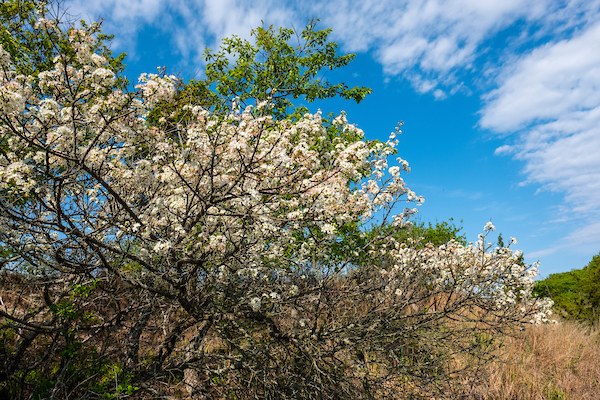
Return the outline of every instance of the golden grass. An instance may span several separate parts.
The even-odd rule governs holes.
[[[561,320],[558,325],[530,326],[519,338],[506,338],[503,357],[504,361],[487,366],[482,380],[474,384],[465,394],[465,398],[487,400],[587,400],[600,399],[600,330],[587,328],[575,322]]]

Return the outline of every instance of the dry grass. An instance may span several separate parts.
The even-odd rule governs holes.
[[[600,330],[586,328],[573,321],[560,321],[559,325],[531,326],[519,338],[506,338],[503,357],[504,362],[497,362],[487,367],[484,380],[473,385],[464,398],[487,400],[585,400],[600,399]]]

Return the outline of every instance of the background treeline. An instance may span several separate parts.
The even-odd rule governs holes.
[[[598,325],[600,321],[600,254],[598,254],[583,268],[561,273],[552,274],[545,279],[538,282],[534,290],[534,294],[543,297],[550,297],[555,303],[554,308],[556,313],[567,319],[579,320],[592,325]]]

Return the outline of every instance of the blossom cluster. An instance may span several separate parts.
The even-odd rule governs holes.
[[[400,297],[404,292],[406,277],[424,274],[431,293],[450,293],[461,298],[477,298],[477,304],[487,310],[491,310],[497,314],[509,312],[518,320],[524,319],[531,323],[537,324],[550,322],[551,310],[553,303],[550,299],[539,299],[531,296],[538,270],[538,264],[527,265],[522,260],[522,252],[512,250],[509,246],[492,248],[492,243],[486,243],[487,236],[495,227],[488,221],[477,242],[464,245],[453,240],[444,245],[436,246],[429,243],[424,246],[415,246],[410,243],[400,243],[388,237],[387,245],[381,246],[371,252],[387,259],[389,264],[381,270],[381,274],[386,280],[386,291]]]
[[[140,283],[147,272],[161,279],[160,291],[198,279],[200,283],[240,280],[273,280],[273,271],[284,273],[316,262],[327,263],[343,229],[370,221],[381,209],[390,213],[398,202],[420,203],[424,200],[407,187],[400,173],[409,171],[408,163],[399,157],[391,167],[388,163],[398,144],[395,131],[387,142],[365,141],[361,130],[348,123],[343,113],[329,127],[319,113],[305,115],[297,121],[271,119],[268,102],[221,115],[194,104],[182,108],[189,116],[178,123],[166,124],[167,114],[156,124],[150,122],[149,114],[175,102],[177,78],[163,74],[143,74],[133,93],[122,87],[104,57],[93,52],[94,39],[89,30],[72,30],[69,36],[75,54],[56,56],[54,68],[35,77],[16,75],[7,52],[0,45],[0,139],[7,145],[0,155],[0,240],[37,265],[58,268],[112,268],[129,263]],[[393,279],[426,270],[433,286],[450,287],[457,293],[476,290],[479,296],[493,302],[498,309],[523,303],[526,310],[539,309],[534,320],[544,320],[548,306],[530,299],[533,271],[516,262],[518,257],[507,248],[488,253],[482,243],[465,247],[453,242],[441,247],[414,248],[387,238],[370,251],[374,260],[393,259],[393,267],[384,271],[392,294],[405,290]],[[252,311],[298,293],[296,284],[290,290],[252,289],[244,301]],[[407,208],[393,218],[396,225],[403,225],[416,208]],[[45,20],[39,24],[47,29],[61,29]]]
[[[117,78],[102,56],[92,52],[94,38],[83,30],[72,30],[69,36],[75,55],[55,57],[55,69],[40,72],[37,80],[32,77],[16,76],[6,52],[0,47],[3,74],[0,81],[1,136],[9,148],[0,160],[0,186],[5,189],[2,226],[13,225],[11,208],[17,208],[39,224],[26,225],[23,230],[6,230],[5,243],[24,241],[38,244],[36,257],[54,253],[74,238],[64,232],[81,232],[78,241],[90,241],[113,253],[128,254],[150,268],[165,268],[172,256],[188,260],[210,258],[219,266],[234,249],[244,248],[245,260],[240,265],[251,267],[293,253],[289,263],[301,264],[306,256],[313,253],[317,244],[312,238],[315,234],[323,240],[333,240],[340,227],[357,220],[368,221],[380,207],[389,207],[410,192],[399,173],[406,165],[392,167],[386,179],[387,159],[397,143],[370,143],[363,140],[361,131],[341,119],[335,123],[338,134],[328,132],[320,113],[306,115],[298,121],[275,121],[269,116],[267,103],[243,110],[233,110],[227,115],[216,115],[200,106],[186,106],[191,118],[174,133],[148,122],[148,113],[160,105],[174,101],[176,78],[162,74],[144,74],[132,94],[118,86]],[[31,202],[27,213],[13,201],[16,195],[26,198]],[[51,232],[60,232],[59,239],[47,240]],[[61,29],[44,21],[40,26],[52,29]],[[356,134],[360,139],[348,140],[348,132]],[[132,243],[136,243],[135,252],[128,251]],[[358,187],[352,183],[366,181]]]

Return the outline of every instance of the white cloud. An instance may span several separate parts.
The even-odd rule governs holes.
[[[544,36],[550,28],[554,31],[566,30],[585,22],[589,12],[600,0],[574,0],[566,1],[544,0],[403,0],[335,0],[324,2],[314,0],[306,2],[266,0],[246,1],[238,0],[67,0],[65,4],[76,14],[88,19],[107,18],[106,30],[117,35],[118,44],[128,41],[133,49],[139,29],[149,24],[175,35],[172,43],[184,57],[198,61],[205,46],[214,47],[224,38],[234,34],[247,38],[251,29],[261,25],[261,20],[268,24],[302,27],[308,18],[317,17],[323,20],[322,27],[332,27],[335,38],[349,51],[371,51],[384,68],[385,74],[402,76],[410,81],[419,92],[434,92],[441,87],[451,94],[464,84],[458,77],[466,70],[473,70],[477,60],[489,51],[485,41],[518,22],[523,24],[522,40],[529,40],[529,29],[535,22],[536,28],[533,33]]]
[[[242,38],[249,39],[252,30],[261,25],[288,26],[296,22],[294,13],[279,2],[272,0],[267,0],[248,2],[241,0],[208,0],[184,1],[182,0],[179,7],[180,14],[184,23],[174,29],[180,51],[184,54],[190,53],[195,55],[195,62],[200,65],[205,46],[213,49],[217,48],[223,38],[235,35]]]
[[[350,51],[360,51],[375,50],[376,58],[383,66],[385,73],[393,75],[402,75],[411,81],[419,92],[434,91],[441,85],[451,87],[458,85],[456,73],[473,68],[473,64],[482,53],[481,44],[501,30],[519,21],[536,21],[556,6],[550,0],[535,0],[524,2],[520,0],[442,0],[408,1],[387,0],[369,1],[340,0],[316,7],[321,14],[325,24],[334,28],[334,35],[345,44]]]
[[[137,32],[142,28],[144,24],[152,24],[168,15],[168,2],[164,0],[130,0],[126,1],[116,0],[66,0],[64,5],[69,13],[75,16],[79,19],[83,19],[89,22],[104,19],[104,31],[116,34],[116,40],[123,42],[137,38]]]
[[[482,111],[480,126],[502,133],[520,132],[514,144],[500,147],[495,153],[502,153],[511,148],[518,158],[526,161],[525,171],[528,182],[534,182],[549,190],[566,193],[566,199],[575,212],[600,212],[600,22],[589,27],[571,39],[547,44],[505,67],[499,78],[499,87],[486,96],[486,104]]]
[[[600,247],[600,235],[597,233],[600,232],[600,221],[596,221],[592,222],[588,222],[568,235],[564,238],[565,246],[573,248],[581,252],[592,252],[596,253]]]
[[[492,46],[485,43],[499,32],[517,23],[521,25],[521,35],[504,46],[518,47],[522,42],[572,29],[595,18],[600,0],[485,0],[332,0],[328,2],[309,0],[304,2],[267,0],[246,1],[239,0],[66,0],[65,5],[75,14],[87,19],[106,18],[105,31],[116,34],[116,45],[126,45],[131,53],[135,45],[138,33],[145,25],[152,25],[174,35],[171,42],[184,57],[198,63],[206,45],[213,48],[224,38],[234,34],[247,38],[251,29],[264,23],[302,28],[307,19],[314,17],[321,18],[323,27],[332,27],[334,36],[349,51],[372,51],[377,61],[381,63],[386,74],[404,76],[420,93],[433,92],[439,89],[451,94],[465,84],[459,78],[467,70],[474,71],[478,61],[487,55]]]
[[[497,155],[502,155],[511,154],[514,152],[512,147],[509,145],[503,145],[495,149],[494,154]]]
[[[547,248],[527,253],[526,258],[531,262],[537,259],[546,257],[555,254],[560,253],[577,257],[581,257],[582,254],[596,254],[600,245],[600,237],[597,232],[600,232],[600,221],[592,220],[593,221],[582,222],[579,227],[569,233],[551,246]],[[572,265],[579,268],[583,265]]]
[[[527,259],[530,260],[534,260],[556,253],[560,248],[556,247],[552,247],[550,248],[536,251],[528,253],[527,254]]]
[[[113,0],[69,0],[64,3],[71,14],[78,15],[85,20],[90,19],[94,20],[100,16],[112,22],[127,20],[137,21],[137,25],[141,22],[149,23],[158,17],[164,9],[166,5],[165,0],[131,0],[127,1]]]
[[[293,8],[275,0],[264,0],[248,2],[241,0],[130,0],[126,1],[116,0],[68,0],[64,3],[71,13],[89,21],[105,18],[104,31],[115,34],[115,45],[134,55],[138,32],[149,25],[162,30],[168,35],[177,51],[188,61],[199,65],[206,45],[215,50],[223,38],[235,35],[246,39],[250,37],[251,30],[262,25],[263,21],[266,25],[287,26],[297,24],[296,15]]]
[[[579,36],[572,39],[548,44],[536,49],[530,54],[504,69],[500,78],[501,86],[486,96],[488,102],[482,113],[481,126],[499,131],[512,131],[523,127],[532,122],[554,120],[559,116],[574,111],[592,108],[600,103],[600,45],[600,24],[596,24]]]
[[[447,98],[447,94],[442,90],[440,89],[436,89],[433,93],[434,96],[436,100],[443,100]]]

